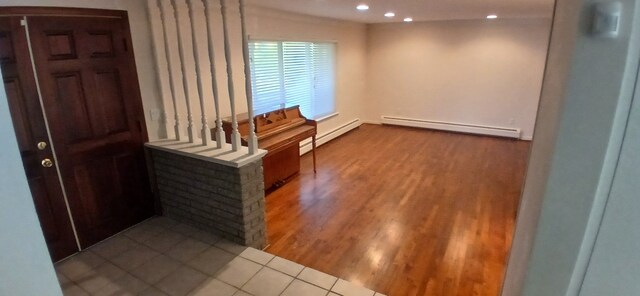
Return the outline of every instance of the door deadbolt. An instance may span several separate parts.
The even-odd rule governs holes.
[[[48,168],[52,167],[53,165],[53,161],[51,159],[45,158],[41,163],[43,167]]]
[[[40,142],[37,144],[37,148],[40,150],[45,150],[47,146],[47,143],[42,141],[43,142]]]

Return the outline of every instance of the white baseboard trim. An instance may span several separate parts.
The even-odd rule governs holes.
[[[375,120],[362,120],[360,121],[364,124],[368,124],[381,125],[382,123],[382,122]]]
[[[514,138],[519,139],[521,135],[521,129],[490,126],[448,122],[428,120],[389,116],[381,116],[381,122],[384,124],[405,126],[422,128],[439,130],[457,132],[475,134]]]
[[[316,139],[316,145],[317,147],[329,142],[334,139],[360,126],[363,123],[357,118],[332,130],[317,136]],[[311,151],[312,147],[311,143],[311,139],[300,142],[300,155],[306,154]]]

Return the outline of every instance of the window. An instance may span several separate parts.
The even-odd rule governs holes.
[[[253,41],[249,43],[250,50],[252,74],[253,108],[256,114],[268,112],[275,109],[299,105],[303,115],[308,118],[317,118],[335,112],[335,77],[334,73],[335,63],[335,43],[260,41]]]

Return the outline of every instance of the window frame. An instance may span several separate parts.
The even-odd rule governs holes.
[[[259,37],[259,38],[249,35],[249,47],[251,43],[262,42],[269,42],[278,43],[279,54],[284,55],[282,44],[286,42],[315,43],[313,44],[330,44],[333,48],[333,58],[330,65],[332,70],[333,86],[331,96],[332,100],[331,105],[332,107],[330,111],[316,114],[312,114],[306,118],[317,120],[323,120],[331,118],[339,114],[337,108],[338,65],[338,59],[339,43],[335,40],[311,39],[285,38],[271,38]],[[281,61],[279,58],[280,82],[281,92],[286,94],[286,89],[284,85],[284,57]],[[252,65],[254,56],[250,55],[250,59],[252,91],[254,91],[254,86],[253,82],[255,76]],[[284,103],[280,104],[280,108],[286,108],[286,98]],[[253,100],[255,100],[255,95],[252,93]],[[312,72],[308,74],[315,77]],[[256,112],[254,107],[254,112]]]

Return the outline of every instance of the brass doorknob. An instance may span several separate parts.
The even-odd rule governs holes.
[[[45,158],[41,163],[43,167],[48,168],[52,167],[53,165],[53,161],[51,159]]]
[[[37,148],[40,150],[45,150],[47,146],[47,143],[42,141],[43,142],[40,142],[37,144]]]

